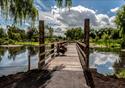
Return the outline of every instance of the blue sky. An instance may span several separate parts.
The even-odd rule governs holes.
[[[95,16],[101,17],[101,19],[105,20],[106,16],[108,16],[107,18],[107,20],[109,16],[110,17],[115,16],[116,13],[112,12],[111,9],[114,9],[120,7],[125,4],[125,1],[123,0],[73,0],[73,7],[81,8],[82,7],[76,7],[80,5],[81,6],[86,7],[81,9],[85,9],[86,11],[87,7],[89,10],[93,10],[95,13],[96,11],[96,15]],[[56,5],[55,2],[55,0],[34,0],[34,5],[38,8],[39,12],[51,12],[52,11],[52,7]],[[7,21],[7,22],[0,17],[0,24],[5,26],[6,24],[10,24],[13,22],[11,21]],[[23,27],[25,26],[26,28],[26,25],[30,25],[28,23],[25,25],[23,25]],[[87,12],[93,13],[94,12],[90,11]],[[101,15],[98,14],[103,14],[103,18]],[[83,13],[85,12],[84,10],[82,14],[85,14]],[[61,23],[63,24],[67,25],[65,23]],[[51,18],[52,19],[55,21],[55,19]],[[56,20],[58,19],[60,18],[56,18]],[[46,15],[42,15],[45,16],[46,18]],[[51,15],[49,18],[52,17]],[[88,14],[86,15],[91,15],[89,14]],[[64,19],[66,19],[65,16]],[[51,13],[47,13],[49,14]],[[73,14],[72,12],[71,14]]]
[[[72,6],[70,14],[66,14],[70,12],[67,12],[67,13],[64,11],[60,13],[57,9],[54,10],[55,16],[53,17],[56,17],[56,20],[62,22],[59,24],[62,24],[66,26],[74,26],[72,25],[78,26],[82,26],[83,22],[83,21],[86,17],[89,18],[90,18],[92,25],[97,26],[101,25],[102,27],[106,25],[109,25],[111,22],[111,26],[115,26],[113,22],[114,22],[115,18],[116,12],[119,8],[125,4],[125,1],[123,0],[73,0],[73,6]],[[51,12],[53,11],[52,7],[56,5],[55,2],[55,0],[42,0],[42,5],[40,1],[41,0],[35,0],[35,4],[41,13],[42,10],[42,14],[44,12]],[[48,18],[52,17],[50,15],[50,17],[46,17]],[[71,20],[67,19],[69,18],[73,20]],[[50,18],[52,19],[54,18]]]
[[[80,4],[88,8],[93,9],[98,11],[98,13],[106,14],[110,15],[114,15],[115,14],[109,13],[110,11],[110,9],[118,7],[121,7],[125,2],[124,0],[73,0],[73,5],[76,6]]]
[[[76,6],[81,5],[87,8],[94,9],[92,10],[97,10],[98,13],[107,14],[111,16],[114,15],[114,14],[110,12],[110,9],[117,8],[115,7],[120,7],[125,4],[125,1],[123,0],[73,0],[73,6]],[[46,9],[46,10],[50,10],[52,6],[56,5],[55,4],[55,0],[42,0],[44,5],[47,6],[45,7],[49,9]],[[39,0],[35,0],[37,1]],[[45,12],[45,8],[44,10]]]

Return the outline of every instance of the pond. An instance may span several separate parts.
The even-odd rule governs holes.
[[[31,69],[38,68],[38,60],[39,62],[38,53],[39,51],[38,47],[28,47],[24,46],[26,47],[12,47],[8,48],[4,47],[5,48],[1,47],[0,48],[0,76],[5,75],[14,74],[18,72],[23,72],[28,70],[28,55],[30,52],[31,58]],[[122,64],[124,65],[119,65],[120,61],[122,62],[119,56],[119,53],[120,49],[109,49],[111,50],[104,49],[100,48],[102,49],[97,48],[99,49],[91,49],[90,56],[90,61],[89,63],[91,68],[96,68],[99,73],[106,75],[111,75],[115,73],[118,68],[116,67],[120,66],[118,67],[125,65],[123,62]]]
[[[89,59],[90,59],[89,62],[90,68],[96,68],[98,73],[100,73],[106,75],[112,75],[116,73],[118,69],[115,69],[118,67],[115,65],[120,64],[121,61],[122,63],[120,56],[119,55],[120,49],[118,48],[109,48],[111,49],[103,48],[97,48],[95,49],[91,49],[91,51]],[[124,67],[122,66],[120,67],[119,68],[119,69]],[[123,63],[124,64],[125,66],[125,63]]]
[[[31,59],[31,69],[37,68],[38,67],[37,63],[38,65],[38,48],[36,47],[12,47],[8,48],[4,47],[0,47],[0,76],[5,75],[14,74],[18,72],[23,72],[28,70],[28,55],[30,51]]]

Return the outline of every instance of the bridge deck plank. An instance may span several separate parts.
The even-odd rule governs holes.
[[[52,77],[46,87],[47,88],[89,88],[86,84],[85,78],[83,72],[83,70],[80,63],[76,48],[76,45],[75,44],[71,44],[67,46],[67,50],[68,49],[65,55],[66,56],[61,56],[57,57],[50,63],[49,68],[50,69],[57,68],[57,71],[54,72]]]

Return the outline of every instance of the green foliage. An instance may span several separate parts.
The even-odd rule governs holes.
[[[120,30],[112,28],[102,28],[98,30],[94,29],[91,29],[90,33],[90,37],[94,39],[97,39],[95,38],[100,39],[107,39],[105,38],[109,39],[111,38],[112,39],[117,39],[121,38],[119,34],[120,32]]]
[[[61,8],[61,6],[62,8],[64,3],[65,7],[69,8],[69,11],[71,6],[72,6],[72,0],[64,0],[66,1],[62,0],[55,0],[57,3],[57,7]]]
[[[115,22],[117,25],[117,26],[120,30],[120,34],[122,38],[123,42],[122,40],[122,45],[125,46],[125,5],[123,6],[119,9],[117,13]],[[123,47],[121,48],[125,48],[125,47]]]
[[[120,78],[125,78],[125,69],[120,69],[122,70],[119,70],[116,74],[117,77]]]
[[[45,35],[50,38],[54,37],[53,36],[54,30],[52,27],[46,26],[46,29],[48,30],[45,30],[46,34]]]
[[[3,28],[0,28],[0,38],[6,37],[6,33],[5,33]]]
[[[96,30],[98,29],[91,29],[90,33],[91,41],[89,42],[94,43],[95,43],[95,44],[100,46],[101,44],[101,46],[112,47],[120,47],[121,41],[122,43],[120,35],[120,30],[119,29],[109,28],[102,28],[100,29]]]
[[[24,40],[26,36],[25,35],[25,31],[18,28],[14,26],[9,26],[8,28],[7,35],[8,33],[8,38],[14,40],[19,41]]]
[[[31,42],[32,41],[33,42],[37,42],[38,41],[39,33],[37,29],[35,28],[30,28],[29,26],[27,33],[26,31],[26,36],[27,40]]]
[[[38,15],[38,11],[37,10],[33,4],[34,0],[0,0],[0,6],[2,15],[5,16],[6,20],[8,17],[12,17],[15,23],[22,23],[23,19],[25,21],[26,20],[30,20],[30,19],[34,22],[36,19]]]
[[[4,44],[8,45],[9,44],[15,44],[17,42],[28,42],[26,41],[34,42],[38,42],[39,34],[38,30],[35,28],[29,28],[28,31],[22,30],[24,29],[19,29],[19,28],[13,25],[12,26],[8,26],[7,30],[8,29],[6,34],[4,31],[6,29],[1,28],[0,29],[0,45]]]
[[[71,28],[73,29],[68,29],[65,33],[67,39],[72,40],[82,40],[83,38],[83,33],[82,28]]]

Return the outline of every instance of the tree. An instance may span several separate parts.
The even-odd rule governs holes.
[[[117,26],[120,30],[120,34],[122,38],[123,42],[122,40],[122,48],[125,48],[125,5],[123,6],[119,9],[117,13],[115,22]]]
[[[97,38],[96,37],[96,30],[95,29],[91,29],[90,33],[90,37],[93,39]]]
[[[37,10],[33,4],[34,0],[0,0],[0,4],[1,12],[3,15],[4,16],[5,14],[6,18],[10,17],[13,18],[14,22],[17,23],[22,23],[23,19],[24,21],[30,19],[34,22],[36,19],[38,15],[38,11]]]
[[[54,37],[53,36],[54,29],[51,27],[49,27],[47,26],[48,31],[47,36],[50,38]]]
[[[2,38],[6,36],[5,32],[3,30],[5,29],[1,28],[0,29],[0,38]]]
[[[38,38],[39,34],[37,29],[35,28],[31,28],[29,27],[27,32],[26,35],[28,40],[31,41],[36,41],[34,42],[38,41]]]
[[[4,14],[6,18],[11,17],[12,17],[15,23],[22,23],[23,19],[24,21],[27,20],[31,19],[33,22],[34,24],[34,22],[37,18],[38,14],[38,11],[34,5],[34,0],[0,0],[0,6],[1,12],[3,15],[4,17]],[[72,0],[65,0],[65,7],[66,7],[70,8],[72,5]],[[64,0],[54,0],[57,2],[57,6],[60,8],[62,7],[64,2],[62,1]]]
[[[73,29],[68,29],[65,33],[67,39],[74,40],[81,40],[83,37],[83,33],[82,28],[71,28]]]
[[[57,7],[61,8],[62,6],[63,8],[63,2],[66,8],[67,7],[69,10],[70,12],[70,8],[72,5],[72,0],[64,0],[66,1],[62,0],[55,0],[57,3]]]
[[[8,32],[7,30],[8,38],[16,41],[21,41],[25,40],[26,36],[25,31],[18,28],[13,25],[12,26],[8,26]]]

